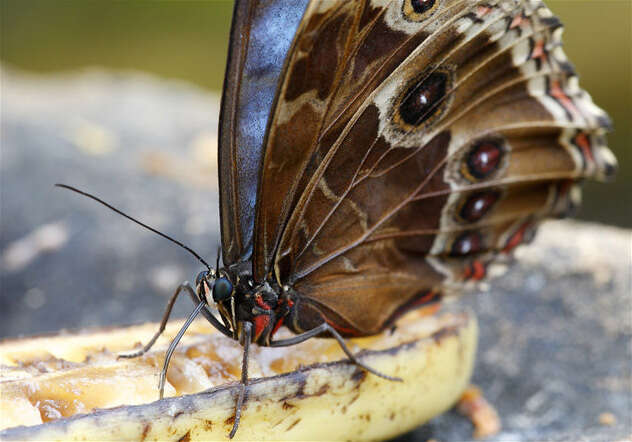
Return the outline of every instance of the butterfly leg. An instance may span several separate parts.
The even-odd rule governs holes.
[[[168,303],[158,330],[146,345],[142,349],[135,352],[119,354],[116,358],[135,358],[141,356],[149,351],[159,337],[163,333],[174,305],[179,295],[185,291],[190,297],[196,305],[200,302],[193,288],[188,282],[183,282],[176,290],[170,299]],[[223,325],[218,321],[208,309],[205,304],[201,312],[210,323],[221,332],[227,336],[232,337],[231,332]]]
[[[242,362],[241,379],[238,398],[235,408],[235,415],[232,429],[229,434],[229,438],[232,439],[236,433],[239,426],[242,409],[246,393],[248,382],[248,366],[249,352],[252,330],[252,324],[247,321],[243,323],[243,355]]]
[[[141,356],[150,350],[165,328],[174,305],[178,297],[183,291],[183,290],[187,292],[196,304],[200,303],[195,294],[195,292],[188,282],[183,282],[176,290],[170,299],[168,303],[158,330],[146,345],[140,350],[130,353],[119,354],[116,358],[135,358]]]
[[[336,339],[341,348],[350,360],[352,363],[377,376],[388,380],[401,382],[402,378],[389,376],[374,369],[358,360],[347,346],[342,336],[331,326],[326,322],[313,329],[291,338],[271,342],[270,347],[279,347],[295,345],[320,334],[327,333]]]
[[[177,345],[184,334],[190,325],[204,307],[206,305],[200,301],[178,333],[173,339],[170,344],[167,350],[162,370],[161,369],[159,384],[159,396],[162,400],[164,393],[164,388],[167,370],[172,355]]]

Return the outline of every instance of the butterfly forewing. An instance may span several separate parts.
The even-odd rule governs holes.
[[[360,1],[323,1],[310,3],[297,34],[295,45],[288,55],[286,75],[280,85],[279,98],[269,131],[260,194],[260,207],[258,211],[257,232],[262,238],[254,245],[259,248],[256,261],[262,264],[254,273],[263,275],[272,265],[272,257],[284,228],[283,221],[289,218],[312,175],[357,109],[372,92],[433,29],[427,29],[427,33],[409,34],[400,29],[394,29],[386,25],[386,21],[392,21],[393,10],[403,6],[391,1],[364,2]],[[288,190],[279,196],[279,187]],[[427,14],[436,11],[434,6]]]
[[[288,2],[281,0],[240,0],[235,2],[221,110],[219,132],[219,156],[220,206],[223,260],[226,265],[248,260],[252,253],[253,232],[259,175],[263,153],[263,139],[286,53],[294,37],[296,29],[308,0]]]
[[[380,331],[404,308],[485,276],[489,263],[531,237],[540,218],[563,214],[576,205],[578,178],[610,176],[616,164],[602,137],[609,124],[607,117],[578,86],[575,74],[560,48],[561,24],[540,1],[488,0],[311,1],[288,54],[266,137],[256,213],[253,273],[261,281],[273,272],[280,284],[291,284],[309,305],[329,317],[334,326],[351,334],[371,334]]]

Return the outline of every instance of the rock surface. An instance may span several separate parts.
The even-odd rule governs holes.
[[[217,173],[215,157],[218,97],[182,83],[161,81],[138,74],[111,74],[92,72],[55,77],[34,77],[4,69],[2,99],[1,215],[0,262],[2,289],[0,297],[0,337],[158,320],[174,287],[184,279],[194,279],[201,266],[183,250],[147,232],[89,200],[51,186],[59,181],[94,193],[154,227],[192,246],[208,260],[214,260],[219,239]],[[497,408],[503,422],[503,432],[489,440],[506,441],[559,440],[620,440],[632,437],[632,358],[631,231],[563,220],[544,224],[533,244],[517,251],[518,261],[505,275],[490,282],[488,292],[468,295],[462,301],[478,312],[481,330],[480,350],[474,381]],[[471,423],[453,411],[397,440],[461,441],[471,439]],[[188,300],[178,302],[175,314],[182,317],[193,308]]]
[[[488,401],[495,406],[502,420],[503,432],[488,440],[501,441],[600,441],[629,440],[632,436],[632,300],[630,281],[632,235],[630,231],[600,225],[565,221],[550,221],[543,225],[532,244],[517,250],[517,261],[506,274],[492,281],[488,293],[471,294],[461,300],[476,310],[480,323],[480,338],[478,360],[472,381],[483,390]],[[470,439],[469,423],[462,420],[454,410],[398,440],[403,441],[423,440],[434,438],[440,441],[457,441]],[[607,426],[611,421],[613,414],[617,422]]]

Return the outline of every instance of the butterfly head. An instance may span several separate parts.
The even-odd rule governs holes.
[[[265,282],[257,285],[249,274],[234,272],[229,269],[211,270],[200,271],[196,279],[197,295],[200,301],[216,307],[220,315],[226,331],[229,331],[233,338],[241,342],[244,338],[244,323],[249,322],[252,326],[250,340],[261,345],[268,345],[274,334],[293,305],[290,294],[282,289]]]
[[[234,290],[234,284],[229,276],[213,269],[201,271],[196,278],[196,287],[198,292],[198,296],[204,296],[199,299],[205,301],[206,294],[210,293],[214,302],[218,304],[228,300],[233,296]]]
[[[209,305],[213,302],[217,308],[221,316],[226,327],[233,332],[233,337],[235,337],[235,294],[236,280],[223,270],[210,269],[201,271],[196,278],[196,291],[199,300]]]

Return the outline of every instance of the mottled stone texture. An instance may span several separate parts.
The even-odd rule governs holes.
[[[187,243],[209,260],[214,260],[219,237],[218,200],[215,157],[218,97],[181,83],[160,81],[136,74],[81,73],[60,77],[34,77],[6,70],[2,72],[1,222],[0,243],[1,288],[0,299],[0,337],[86,327],[159,320],[171,290],[183,279],[193,280],[201,267],[188,253],[87,200],[51,186],[62,181],[95,193],[134,216]],[[632,305],[630,279],[632,234],[625,230],[560,220],[545,224],[533,244],[518,251],[518,261],[505,275],[491,282],[487,293],[472,294],[461,301],[476,310],[480,318],[481,342],[475,380],[498,410],[505,429],[492,440],[505,441],[562,440],[617,440],[632,436]],[[461,441],[471,439],[471,424],[453,411],[398,440]],[[612,412],[616,419],[615,426],[600,426],[599,415]],[[178,302],[176,314],[182,317],[192,309],[189,299]]]
[[[517,251],[517,259],[506,274],[492,281],[488,292],[470,295],[462,300],[477,312],[480,323],[480,345],[474,380],[498,411],[503,423],[503,431],[489,441],[602,441],[627,440],[632,434],[632,299],[630,283],[632,235],[630,231],[600,225],[566,221],[551,221],[542,226],[533,244]],[[403,441],[434,439],[442,441],[459,441],[471,438],[471,425],[453,410],[398,440]],[[599,424],[601,413],[613,413],[618,422],[613,427]]]

